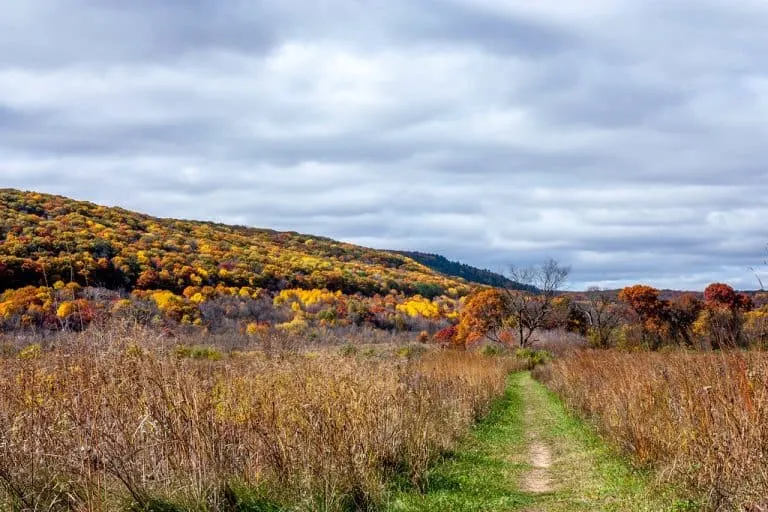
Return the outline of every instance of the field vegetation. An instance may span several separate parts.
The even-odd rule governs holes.
[[[668,351],[661,353],[632,353],[612,351],[583,351],[536,369],[536,376],[564,399],[570,407],[594,421],[607,439],[632,456],[641,465],[654,468],[667,481],[683,483],[693,494],[702,496],[709,510],[763,510],[767,505],[768,474],[765,465],[768,449],[768,355],[758,351],[729,351],[721,353],[700,353],[688,351]]]
[[[7,349],[0,366],[0,510],[366,510],[382,504],[395,483],[419,487],[430,464],[443,452],[450,449],[504,392],[507,374],[519,364],[514,358],[436,350],[425,352],[421,345],[353,345],[340,343],[315,350],[273,350],[270,354],[255,346],[226,351],[217,347],[185,344],[179,339],[169,340],[147,331],[91,331],[60,340],[48,351],[35,344],[16,350]]]
[[[575,411],[594,421],[607,440],[668,481],[680,484],[710,510],[768,510],[768,474],[763,468],[768,451],[768,294],[762,292],[740,292],[723,283],[713,283],[702,293],[670,292],[639,284],[622,289],[564,293],[560,289],[570,269],[553,260],[532,267],[513,269],[507,279],[432,255],[373,250],[318,237],[202,222],[163,219],[42,194],[0,189],[0,509],[101,511],[246,510],[372,510],[382,508],[394,494],[427,491],[431,466],[455,446],[504,392],[509,371],[531,369]],[[520,503],[538,502],[523,492]],[[484,284],[434,271],[467,276]]]

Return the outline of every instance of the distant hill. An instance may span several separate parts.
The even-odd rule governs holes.
[[[291,288],[324,288],[349,294],[375,295],[393,292],[430,297],[446,294],[456,297],[468,294],[471,286],[416,261],[407,255],[367,248],[310,235],[196,221],[157,218],[119,208],[100,206],[59,196],[0,188],[0,291],[30,285],[38,286],[51,285],[58,281],[130,291],[134,289],[167,289],[179,294],[188,286],[252,287],[275,291]]]
[[[439,272],[447,276],[459,277],[469,282],[491,286],[530,291],[533,292],[539,291],[534,287],[526,285],[513,281],[502,275],[486,269],[481,269],[459,262],[449,260],[443,256],[436,254],[408,251],[397,251],[398,254],[404,255],[435,271]]]

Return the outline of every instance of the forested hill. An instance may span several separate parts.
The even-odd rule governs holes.
[[[213,286],[250,287],[274,291],[291,288],[324,288],[349,294],[360,293],[367,296],[395,292],[432,297],[444,294],[460,296],[469,292],[470,286],[461,280],[445,276],[401,254],[371,249],[314,236],[206,222],[156,218],[119,208],[106,207],[53,195],[0,188],[0,291],[25,286],[47,286],[59,281],[131,291],[135,289],[167,289],[179,294],[187,287]]]
[[[409,251],[398,251],[397,253],[408,257],[435,271],[439,272],[447,276],[458,277],[470,282],[497,287],[503,287],[513,289],[525,290],[535,292],[538,290],[534,287],[525,285],[511,280],[502,275],[486,269],[481,269],[459,262],[449,260],[443,256],[435,254]]]

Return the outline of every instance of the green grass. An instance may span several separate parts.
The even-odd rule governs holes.
[[[390,502],[389,511],[450,511],[461,512],[513,510],[533,503],[533,499],[515,488],[520,474],[526,469],[526,465],[511,459],[510,455],[525,450],[522,408],[523,404],[519,390],[519,375],[513,375],[510,380],[504,397],[495,404],[487,418],[480,424],[454,454],[449,455],[428,474],[424,494],[411,490],[396,494]]]
[[[536,510],[561,511],[591,510],[610,511],[647,511],[651,512],[668,511],[699,510],[691,501],[678,498],[674,488],[657,483],[650,472],[636,469],[604,443],[591,427],[569,413],[557,396],[526,374],[520,376],[524,398],[528,402],[530,420],[529,430],[535,431],[553,450],[554,462],[551,469],[553,481],[558,483],[557,490],[552,493],[540,496],[538,502],[541,506]]]
[[[444,455],[441,461],[429,472],[421,490],[402,482],[383,509],[392,512],[427,512],[566,511],[622,511],[633,512],[694,511],[700,509],[695,503],[676,497],[674,489],[654,483],[651,473],[635,469],[608,447],[591,427],[569,413],[559,398],[533,379],[527,371],[510,375],[505,395],[493,405],[490,413],[453,453]],[[528,459],[529,445],[534,442],[548,446],[552,456],[552,465],[547,469],[552,488],[549,492],[535,493],[523,491],[523,482],[532,469]],[[283,508],[256,490],[228,486],[223,495],[227,510],[246,512],[275,512],[297,508]],[[179,512],[193,509],[160,501],[154,501],[143,508],[133,508],[144,512]],[[341,505],[344,510],[355,510],[355,504]],[[321,503],[312,510],[323,510]]]
[[[394,495],[388,505],[388,510],[395,512],[424,511],[505,511],[516,510],[539,511],[678,511],[699,510],[694,503],[676,497],[672,488],[656,484],[649,473],[634,469],[601,441],[592,428],[568,413],[559,398],[531,378],[528,372],[510,375],[507,391],[503,399],[496,403],[491,413],[451,456],[447,457],[430,472],[423,493],[413,489],[402,490]],[[548,470],[553,489],[549,492],[531,494],[521,490],[523,478],[531,469],[528,459],[528,446],[533,440],[546,445],[552,453],[552,464]]]

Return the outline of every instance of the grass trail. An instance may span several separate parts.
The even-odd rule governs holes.
[[[496,404],[491,413],[473,432],[456,452],[448,456],[430,472],[424,494],[412,490],[394,495],[387,509],[394,512],[425,511],[485,512],[519,510],[524,511],[667,511],[698,510],[695,506],[675,499],[668,489],[652,484],[648,478],[611,453],[590,428],[567,413],[559,399],[525,373],[511,375],[505,397]]]

